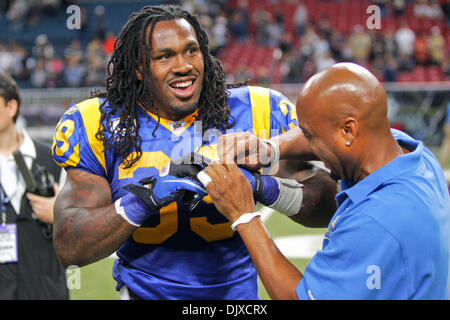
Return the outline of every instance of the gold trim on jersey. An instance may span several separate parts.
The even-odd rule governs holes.
[[[107,175],[106,163],[104,151],[103,142],[96,138],[96,134],[101,126],[101,116],[99,98],[93,98],[84,101],[76,105],[78,108],[83,121],[87,137],[91,148],[97,159],[104,169],[105,171],[105,175]]]
[[[178,136],[182,134],[188,127],[194,123],[198,114],[198,108],[196,111],[182,119],[176,121],[170,120],[160,117],[159,120],[160,124],[175,135]],[[157,123],[158,121],[158,116],[155,114],[149,111],[145,108],[139,102],[139,106],[145,110]]]
[[[271,117],[270,94],[270,89],[261,87],[249,86],[248,88],[250,96],[250,101],[252,109],[253,132],[257,136],[262,139],[266,139],[270,138],[270,123]]]

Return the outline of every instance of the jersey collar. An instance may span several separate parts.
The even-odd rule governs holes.
[[[198,109],[191,114],[181,119],[176,121],[170,120],[160,117],[159,120],[160,124],[175,135],[178,136],[182,134],[196,119],[198,114]],[[157,123],[158,121],[158,116],[144,108],[141,104],[139,104],[142,109],[149,114]]]

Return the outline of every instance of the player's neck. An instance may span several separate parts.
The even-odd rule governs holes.
[[[14,125],[12,125],[4,130],[0,131],[0,155],[6,156],[10,156],[15,150],[19,149],[19,148],[23,141],[23,135],[18,132],[17,131]]]

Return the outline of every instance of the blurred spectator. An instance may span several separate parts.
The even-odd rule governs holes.
[[[411,56],[405,53],[400,53],[398,59],[398,71],[403,72],[409,72],[413,70],[414,66],[414,62]]]
[[[258,44],[262,45],[266,45],[269,41],[269,25],[272,19],[270,12],[263,8],[258,8],[253,15],[253,19],[255,26],[255,37]]]
[[[96,23],[96,37],[100,38],[100,39],[104,40],[106,36],[106,27],[105,14],[106,10],[104,6],[102,5],[98,5],[94,8],[94,12]]]
[[[308,57],[312,57],[314,48],[314,45],[319,39],[318,35],[316,34],[314,26],[312,24],[308,24],[306,27],[304,35],[301,38],[301,49],[303,56]]]
[[[362,64],[366,62],[369,56],[371,48],[371,40],[369,34],[365,31],[363,26],[359,25],[356,25],[353,30],[352,34],[350,35],[349,42],[352,50],[352,54],[355,62]]]
[[[386,53],[386,51],[384,45],[384,38],[382,34],[380,33],[376,33],[378,34],[373,34],[371,37],[371,42],[372,42],[370,54],[370,60],[375,60],[373,59],[381,58],[383,59]]]
[[[401,22],[399,29],[396,31],[395,36],[395,40],[397,45],[398,51],[401,54],[405,54],[410,56],[413,54],[414,48],[415,33],[409,28],[407,23],[405,19],[404,18]]]
[[[416,0],[416,2],[414,5],[414,16],[420,19],[433,19],[431,20],[441,19],[443,16],[442,8],[436,0]]]
[[[77,61],[81,61],[83,57],[83,52],[81,42],[79,39],[73,39],[70,44],[64,51],[64,57],[67,58],[72,58],[76,60]]]
[[[77,59],[73,57],[70,57],[66,58],[66,66],[63,73],[63,77],[65,85],[69,87],[80,87],[83,81],[83,79],[85,71],[84,67],[80,64],[79,64]]]
[[[326,36],[323,32],[318,34],[318,39],[313,44],[313,55],[314,61],[317,65],[318,61],[321,61],[326,60],[329,58],[330,50],[329,42],[327,41]]]
[[[282,52],[283,55],[285,55],[289,53],[293,48],[294,38],[291,32],[285,32],[282,37],[279,43],[279,47]]]
[[[30,5],[29,1],[25,0],[14,0],[10,5],[6,14],[6,19],[10,21],[14,24],[19,24],[23,22],[23,20],[27,13]]]
[[[270,86],[271,82],[269,71],[266,66],[260,65],[257,70],[256,79],[257,85],[264,86]]]
[[[43,13],[47,15],[52,16],[56,15],[60,6],[60,0],[42,0],[42,9]]]
[[[41,57],[37,60],[35,65],[33,69],[35,70],[31,73],[30,81],[34,88],[43,88],[46,86],[47,80],[47,71],[45,67],[45,59]]]
[[[304,34],[306,26],[308,22],[308,10],[306,6],[305,5],[303,0],[298,0],[298,2],[293,18],[293,20],[295,28],[296,35],[300,37]]]
[[[265,33],[267,33],[267,39],[262,42],[260,38],[260,43],[270,46],[275,47],[279,46],[281,40],[282,40],[284,24],[280,24],[275,22],[275,18],[273,17],[269,14],[270,15],[267,15],[268,20],[268,24],[265,27]]]
[[[232,37],[238,41],[242,41],[246,39],[249,34],[249,30],[250,14],[248,8],[248,0],[239,0],[237,8],[233,10],[230,17],[228,26]]]
[[[332,32],[331,23],[328,17],[324,15],[320,17],[317,28],[319,34],[323,34],[324,38],[328,41],[330,40]]]
[[[329,51],[328,52],[324,54],[324,55],[317,58],[315,62],[316,66],[316,71],[318,72],[323,70],[331,66],[336,63],[336,62],[331,55]]]
[[[35,40],[35,45],[32,49],[32,53],[35,58],[43,58],[47,59],[53,57],[54,53],[54,48],[50,41],[48,39],[47,35],[44,34],[38,35]]]
[[[374,59],[371,64],[371,70],[372,72],[379,81],[382,82],[384,78],[384,76],[385,62],[383,57],[378,57]]]
[[[417,36],[415,37],[414,46],[414,56],[416,63],[416,64],[423,65],[427,65],[428,63],[428,53],[427,40],[423,32],[419,32]]]
[[[336,30],[337,31],[332,32],[330,40],[330,53],[331,51],[333,57],[338,61],[343,61],[347,55],[345,51],[346,49],[346,40],[345,38],[340,31]]]
[[[397,62],[395,58],[392,54],[388,54],[386,57],[383,70],[383,81],[388,82],[393,82],[397,81],[398,73],[398,66]]]
[[[446,78],[447,81],[450,81],[450,55],[446,55],[446,58],[445,56],[444,61],[441,68],[443,73]]]
[[[388,15],[388,9],[387,5],[386,5],[388,1],[386,0],[372,0],[372,3],[378,6],[380,9],[381,16],[384,18],[385,17]]]
[[[231,15],[229,25],[230,32],[233,38],[237,40],[238,41],[242,41],[247,39],[248,33],[248,27],[249,29],[248,21],[241,12],[236,12]]]
[[[445,48],[445,40],[442,35],[439,27],[438,26],[434,26],[431,28],[431,32],[427,40],[427,45],[429,52],[432,64],[438,65],[442,64],[444,60]]]
[[[225,48],[227,44],[227,37],[228,33],[227,28],[227,20],[226,16],[221,14],[221,15],[217,16],[214,23],[212,27],[212,38],[215,44],[215,48],[212,50],[212,54],[216,56],[218,56],[223,48]]]
[[[406,5],[406,0],[393,0],[392,3],[393,12],[397,17],[402,16],[403,16],[405,11]]]
[[[242,83],[250,80],[251,79],[251,75],[248,70],[246,66],[247,65],[241,64],[239,66],[238,64],[237,70],[235,74],[235,78],[234,80],[238,83]]]
[[[64,70],[64,63],[62,59],[58,57],[52,57],[47,63],[46,70],[47,68],[47,74],[46,87],[51,88],[60,87],[63,85],[62,80],[62,74]]]
[[[273,58],[272,63],[267,69],[270,73],[278,69],[280,63],[282,81],[300,82],[309,76],[311,71],[321,70],[334,61],[354,61],[372,69],[379,79],[395,81],[398,73],[410,72],[415,66],[432,64],[438,66],[447,78],[450,71],[447,50],[448,27],[445,23],[444,12],[448,16],[448,0],[376,0],[369,2],[380,6],[386,19],[381,32],[368,30],[363,26],[354,26],[348,35],[349,21],[336,22],[330,15],[335,13],[319,8],[332,0],[309,1],[299,0],[263,0],[259,1],[239,0],[188,0],[179,2],[186,9],[197,14],[209,35],[211,52],[220,59],[227,45],[236,39],[240,42],[255,41],[257,45],[270,46],[270,50],[279,49],[281,60]],[[0,70],[8,70],[17,80],[26,81],[28,86],[45,87],[65,86],[67,80],[72,87],[77,83],[89,86],[103,85],[106,64],[113,49],[116,37],[112,30],[108,30],[106,22],[110,17],[106,12],[109,5],[105,3],[82,8],[82,30],[73,32],[70,37],[62,39],[45,32],[37,37],[34,43],[7,41],[0,44]],[[66,18],[65,7],[75,2],[71,0],[0,0],[0,17],[13,32],[26,32],[30,28],[39,28],[49,14],[53,19]],[[228,77],[248,80],[251,74],[258,78],[260,73],[257,66],[235,67],[240,61],[225,61],[230,69]],[[411,17],[410,13],[420,22],[413,21],[414,31],[407,23]],[[349,0],[335,0],[338,5],[348,5]],[[420,35],[421,30],[428,34]],[[291,10],[284,10],[289,6]]]
[[[286,56],[284,57],[282,65],[283,82],[290,83],[297,83],[303,81],[303,74],[304,68],[303,70],[304,65],[302,52],[298,50],[293,50],[288,52]]]
[[[397,50],[395,36],[395,32],[393,28],[392,27],[388,27],[385,32],[381,33],[383,40],[383,48],[385,52],[385,54],[395,54]]]

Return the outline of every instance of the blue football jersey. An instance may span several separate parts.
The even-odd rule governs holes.
[[[118,250],[113,272],[118,291],[124,284],[134,293],[144,299],[258,299],[257,275],[248,252],[238,233],[232,231],[230,222],[216,210],[208,195],[193,211],[189,211],[180,200],[169,204],[151,215]],[[195,150],[212,158],[217,157],[217,137],[224,132],[209,130],[202,134],[200,121],[195,121],[196,113],[178,121],[171,121],[161,118],[158,128],[154,131],[158,123],[158,117],[137,105],[137,116],[140,122],[139,134],[142,138],[142,157],[130,168],[125,168],[120,156],[112,150],[105,150],[102,141],[95,138],[100,126],[114,127],[120,118],[113,118],[109,124],[101,123],[100,105],[105,101],[94,97],[67,109],[56,128],[52,150],[55,161],[62,167],[80,169],[103,177],[108,180],[111,186],[113,202],[126,193],[121,187],[130,183],[138,183],[142,178],[157,174],[169,161]],[[228,101],[235,126],[228,132],[250,131],[263,139],[282,133],[298,125],[295,107],[286,97],[274,90],[258,87],[244,86],[230,90]]]

